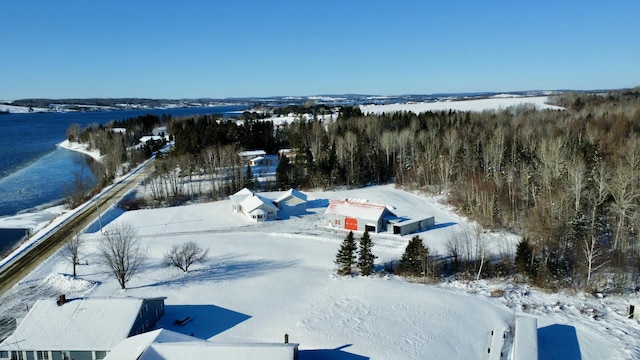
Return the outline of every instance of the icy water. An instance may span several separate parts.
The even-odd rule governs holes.
[[[117,111],[94,112],[9,114],[0,116],[0,217],[11,216],[24,212],[34,211],[61,203],[70,190],[69,185],[73,182],[75,174],[83,174],[88,181],[95,181],[90,170],[91,159],[85,155],[57,147],[66,137],[66,129],[72,124],[79,124],[82,129],[91,124],[105,124],[112,120],[121,120],[148,114],[160,115],[168,114],[174,117],[201,114],[231,114],[246,109],[246,106],[223,106],[219,107]],[[19,240],[19,232],[0,230],[0,248],[8,243]]]

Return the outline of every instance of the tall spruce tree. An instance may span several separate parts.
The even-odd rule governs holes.
[[[245,172],[244,181],[244,187],[251,190],[256,190],[257,184],[257,182],[252,172],[250,165],[247,164]]]
[[[291,187],[292,183],[291,175],[292,171],[292,165],[287,156],[286,155],[282,155],[279,160],[276,170],[276,180],[278,188],[283,189],[288,189]]]
[[[421,238],[416,234],[409,242],[401,259],[401,267],[402,273],[412,276],[426,276],[428,256],[429,254],[429,250],[423,243]]]
[[[365,276],[371,275],[374,271],[375,268],[374,261],[377,257],[372,252],[373,242],[367,230],[363,234],[360,239],[359,246],[359,251],[358,266],[362,275]]]
[[[353,233],[351,230],[345,239],[344,239],[338,252],[336,256],[335,263],[338,267],[337,273],[340,275],[352,275],[352,268],[356,260],[355,252],[356,250],[356,244]]]
[[[533,251],[528,239],[524,238],[517,245],[515,261],[516,268],[519,273],[527,275],[531,275],[533,268],[532,263]]]

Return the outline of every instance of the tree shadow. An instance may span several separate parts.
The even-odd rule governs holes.
[[[538,355],[540,360],[552,359],[575,360],[582,360],[581,352],[577,336],[575,327],[567,325],[555,324],[538,329]]]
[[[160,320],[156,326],[162,328],[187,335],[194,336],[203,339],[208,339],[229,329],[251,318],[251,316],[213,305],[165,305],[165,314]]]
[[[371,359],[368,357],[350,353],[343,351],[344,348],[351,346],[351,343],[346,345],[342,346],[335,349],[328,349],[306,350],[300,350],[298,356],[299,354],[299,360],[366,360]]]
[[[218,258],[210,260],[215,263],[203,268],[191,270],[186,273],[181,272],[174,279],[169,279],[146,285],[139,286],[138,288],[161,286],[178,286],[202,282],[229,280],[234,280],[261,275],[270,272],[289,268],[296,265],[297,261],[275,261],[266,259],[248,260],[237,259],[236,255]]]
[[[85,233],[95,233],[101,231],[101,229],[122,215],[125,211],[121,209],[117,206],[113,206],[103,211],[106,209],[99,209],[99,218],[98,218],[86,228]],[[94,211],[97,211],[95,204],[92,204]]]

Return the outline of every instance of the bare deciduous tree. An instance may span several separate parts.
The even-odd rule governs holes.
[[[180,269],[184,272],[188,272],[189,268],[193,263],[202,261],[206,259],[208,254],[208,249],[204,249],[194,241],[190,241],[180,244],[175,244],[169,249],[165,255],[165,259],[169,266],[174,266]]]
[[[142,247],[139,240],[136,236],[135,229],[129,224],[122,224],[115,229],[105,233],[104,238],[99,247],[99,253],[101,262],[117,280],[123,290],[126,288],[126,284],[131,278],[137,274],[146,257],[146,249]]]
[[[610,261],[602,261],[602,253],[598,245],[596,236],[590,236],[590,238],[585,238],[583,241],[582,247],[584,258],[587,278],[586,279],[586,288],[589,289],[593,273],[594,273],[602,267],[606,265]]]
[[[577,214],[580,210],[581,200],[585,189],[587,185],[587,171],[585,163],[583,159],[579,157],[574,157],[568,164],[567,168],[568,182],[569,187],[573,196],[574,204],[574,212]]]
[[[76,267],[79,263],[79,256],[80,250],[82,246],[82,241],[79,235],[77,233],[69,239],[65,244],[63,248],[63,257],[72,264],[73,268],[73,277],[75,278],[77,275]]]

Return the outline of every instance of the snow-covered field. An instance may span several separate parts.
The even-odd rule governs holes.
[[[0,104],[0,112],[15,113],[19,113],[40,112],[45,112],[50,110],[43,108],[31,108],[27,107],[4,104]]]
[[[286,332],[292,342],[300,343],[300,359],[485,359],[491,330],[501,331],[510,327],[515,316],[537,317],[540,359],[621,359],[640,358],[640,324],[625,317],[629,301],[638,301],[636,296],[614,296],[596,297],[586,294],[554,294],[506,282],[465,282],[450,280],[437,285],[413,283],[392,275],[342,277],[334,275],[335,254],[346,233],[325,227],[322,214],[329,199],[359,198],[394,206],[399,216],[434,214],[436,219],[436,228],[418,234],[430,248],[444,254],[444,245],[452,232],[469,230],[470,224],[436,199],[406,192],[387,185],[353,190],[307,193],[311,200],[308,215],[259,224],[231,211],[230,200],[170,208],[124,212],[116,208],[103,210],[102,221],[107,231],[123,224],[131,224],[148,249],[148,259],[140,275],[129,282],[127,290],[121,290],[115,280],[96,264],[95,247],[102,237],[97,224],[90,226],[82,236],[86,244],[78,279],[70,279],[71,267],[58,253],[41,265],[0,301],[0,311],[21,309],[33,299],[34,289],[43,289],[46,296],[62,293],[72,296],[167,296],[167,313],[159,326],[219,342],[280,342]],[[210,260],[193,266],[187,274],[163,265],[163,255],[172,244],[191,240],[209,249]],[[372,234],[378,264],[399,259],[411,235]],[[496,250],[512,249],[517,238],[508,234],[486,234]],[[195,320],[182,327],[173,326],[173,320],[190,316]],[[265,193],[266,197],[275,199],[280,193]],[[20,293],[13,302],[7,298]]]
[[[378,114],[404,111],[416,113],[416,114],[431,111],[446,111],[450,110],[457,111],[505,110],[509,108],[521,106],[530,106],[538,110],[546,109],[561,110],[564,108],[548,104],[548,96],[527,97],[515,96],[503,96],[497,95],[492,97],[483,99],[457,100],[429,102],[421,103],[406,103],[379,105],[363,105],[359,107],[364,114]]]

